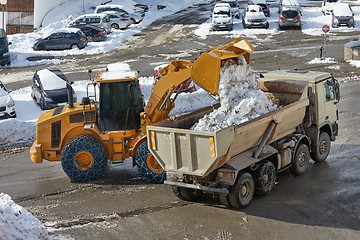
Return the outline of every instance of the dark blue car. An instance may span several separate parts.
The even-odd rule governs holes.
[[[88,43],[86,35],[79,29],[77,28],[62,28],[57,30],[56,30],[49,35],[45,37],[36,40],[33,46],[34,51],[35,50],[55,50],[76,49],[83,49],[87,44]]]

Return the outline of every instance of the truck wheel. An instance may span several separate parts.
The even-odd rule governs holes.
[[[63,149],[62,149],[60,157],[62,166],[64,171],[69,177],[73,182],[86,182],[91,180],[96,179],[102,175],[104,171],[105,167],[107,163],[107,158],[106,153],[102,145],[95,139],[89,135],[80,135],[73,138],[68,141]]]
[[[237,179],[234,186],[230,188],[229,197],[230,202],[233,207],[238,208],[243,208],[249,205],[252,199],[253,199],[254,191],[254,180],[251,174],[246,172],[244,173],[240,173],[240,174]]]
[[[268,161],[262,164],[261,164],[257,170],[254,174],[255,181],[256,183],[255,188],[255,192],[256,194],[261,196],[270,194],[271,191],[275,185],[276,177],[276,170],[274,164]]]
[[[304,144],[300,144],[298,147],[294,156],[292,164],[290,168],[291,173],[298,176],[299,175],[301,175],[305,173],[309,165],[310,154],[308,146]]]
[[[232,208],[232,206],[229,199],[229,195],[223,194],[219,194],[219,199],[221,203],[222,204],[227,207],[230,208]]]
[[[203,193],[201,190],[194,189],[182,187],[173,186],[172,189],[172,190],[177,197],[183,200],[190,201],[195,201],[202,197]]]
[[[325,132],[321,132],[319,138],[315,152],[311,153],[311,158],[316,162],[321,162],[325,161],[330,151],[331,142],[329,134]]]
[[[163,183],[163,182],[166,178],[166,173],[157,162],[155,158],[153,156],[148,149],[147,145],[147,141],[144,141],[138,148],[136,153],[135,156],[135,161],[138,168],[138,170],[142,177],[143,177],[148,181],[152,182],[153,183]]]

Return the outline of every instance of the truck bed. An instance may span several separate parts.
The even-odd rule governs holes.
[[[265,80],[267,79],[259,79],[259,85],[260,89],[265,92],[270,99],[279,106],[276,110],[251,120],[238,125],[234,125],[214,132],[191,130],[190,129],[200,118],[211,111],[216,107],[202,109],[178,118],[174,120],[168,119],[147,127],[148,141],[149,149],[159,163],[168,173],[185,174],[204,177],[210,174],[214,170],[225,164],[230,158],[258,145],[271,122],[275,122],[275,127],[271,133],[267,143],[273,142],[295,131],[298,126],[302,123],[306,112],[306,108],[309,104],[309,100],[307,96],[307,81]]]

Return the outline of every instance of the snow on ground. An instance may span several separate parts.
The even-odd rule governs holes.
[[[23,239],[30,240],[45,240],[49,238],[48,232],[42,223],[38,219],[33,216],[25,209],[14,202],[9,195],[0,192],[0,239],[7,240]]]
[[[259,116],[275,110],[277,107],[268,99],[263,91],[259,90],[258,84],[256,78],[249,65],[248,66],[243,58],[243,63],[239,65],[234,64],[226,66],[221,70],[220,77],[219,91],[220,107],[209,114],[206,115],[195,124],[191,129],[206,131],[216,131],[232,125],[237,125],[255,118]]]
[[[129,26],[127,30],[115,30],[110,34],[105,42],[90,42],[83,50],[44,51],[33,51],[32,46],[36,39],[40,38],[47,35],[53,31],[64,26],[73,19],[85,13],[93,13],[96,6],[104,2],[104,0],[78,0],[76,1],[69,1],[54,9],[47,14],[43,21],[42,26],[35,32],[24,34],[16,34],[8,36],[9,40],[13,44],[9,46],[11,57],[11,67],[20,67],[47,64],[57,64],[68,61],[74,61],[72,56],[81,54],[85,54],[89,55],[110,52],[121,48],[121,45],[130,37],[139,32],[156,20],[162,18],[187,7],[199,3],[206,2],[206,0],[184,0],[180,1],[172,0],[140,0],[136,2],[147,4],[149,6],[149,10],[146,14],[143,21],[139,24]],[[28,61],[27,58],[35,56],[67,56],[67,58],[62,60],[56,59],[46,59],[35,61]],[[110,4],[124,4],[130,0],[113,0]],[[160,10],[156,9],[158,4],[167,6]],[[82,7],[84,3],[85,8]]]

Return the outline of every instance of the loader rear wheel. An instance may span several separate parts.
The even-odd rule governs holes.
[[[325,161],[330,151],[331,141],[329,134],[325,132],[321,132],[319,138],[315,152],[311,154],[312,159],[316,162],[321,162]]]
[[[143,177],[148,181],[152,182],[153,183],[163,183],[163,182],[166,178],[166,173],[158,163],[148,149],[147,145],[147,141],[146,140],[142,143],[141,143],[136,152],[135,157],[135,161],[138,168],[138,170],[142,177]]]
[[[292,164],[290,168],[291,173],[298,176],[304,174],[306,171],[309,165],[310,154],[308,146],[304,144],[300,144],[297,149],[293,159]]]
[[[275,185],[276,177],[276,170],[274,164],[271,162],[267,161],[259,166],[257,170],[254,174],[255,182],[256,182],[255,187],[255,192],[256,194],[261,196],[270,194],[271,191]]]
[[[236,181],[234,186],[230,188],[229,196],[229,200],[231,204],[234,208],[244,208],[249,205],[254,195],[254,180],[251,174],[246,172],[244,173],[239,173],[239,175]]]
[[[102,145],[95,139],[89,135],[80,135],[73,138],[68,141],[63,149],[62,149],[60,157],[62,165],[64,171],[69,177],[73,182],[87,182],[96,179],[102,175],[104,171],[107,161],[106,153]]]
[[[203,193],[201,190],[194,189],[182,187],[173,186],[172,189],[172,190],[177,197],[183,200],[190,201],[195,201],[202,197]]]

